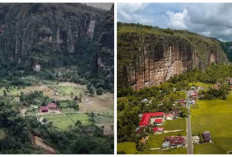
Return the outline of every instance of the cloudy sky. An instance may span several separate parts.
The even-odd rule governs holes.
[[[167,28],[176,29],[187,30],[201,34],[219,39],[223,41],[232,41],[232,3],[226,3],[222,4],[218,3],[187,3],[189,4],[177,3],[174,4],[170,3],[119,3],[117,13],[118,11],[118,21],[130,23],[139,23],[147,25],[157,26],[161,28]]]

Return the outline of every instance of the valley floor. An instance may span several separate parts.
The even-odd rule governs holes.
[[[29,76],[21,79],[32,84],[29,86],[10,86],[7,90],[7,94],[12,96],[17,97],[22,93],[26,94],[37,91],[42,91],[44,95],[54,100],[60,101],[65,100],[73,100],[75,96],[79,97],[81,93],[82,97],[82,101],[78,102],[79,106],[79,110],[77,111],[71,108],[63,109],[54,113],[40,113],[38,108],[35,112],[26,113],[30,108],[21,108],[20,111],[23,116],[31,116],[44,117],[48,122],[52,122],[53,126],[59,129],[66,130],[69,126],[73,126],[77,120],[81,121],[84,126],[90,124],[89,118],[88,114],[94,113],[94,117],[96,124],[101,127],[104,126],[104,133],[108,135],[112,135],[114,133],[113,129],[114,121],[114,95],[111,93],[104,93],[101,95],[97,95],[91,96],[88,94],[86,85],[82,85],[70,82],[61,82],[44,80],[40,80],[33,76]],[[8,87],[2,87],[0,90],[0,96],[4,95],[4,91]]]

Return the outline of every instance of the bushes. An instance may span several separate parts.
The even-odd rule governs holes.
[[[96,90],[97,95],[102,95],[104,91],[102,87]]]

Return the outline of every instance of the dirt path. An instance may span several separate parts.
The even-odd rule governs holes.
[[[184,129],[181,129],[177,130],[168,130],[164,131],[164,133],[177,132],[179,132],[183,130]]]
[[[56,152],[54,149],[43,142],[43,138],[42,140],[40,137],[32,135],[32,143],[37,146],[43,149],[46,154],[55,154]]]

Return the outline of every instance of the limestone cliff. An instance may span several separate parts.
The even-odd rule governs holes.
[[[167,80],[174,75],[195,68],[199,68],[204,69],[208,65],[214,63],[228,62],[226,55],[220,45],[220,42],[215,39],[206,37],[186,31],[179,31],[167,29],[161,29],[147,26],[128,24],[124,24],[118,23],[118,87],[127,87],[129,86],[136,90],[153,85],[157,85]]]
[[[113,64],[108,64],[108,60],[113,60],[113,53],[114,42],[113,40],[114,24],[113,5],[111,10],[104,10],[79,3],[2,3],[0,6],[0,76],[13,75],[29,74],[33,73],[33,67],[37,65],[41,67],[41,72],[50,75],[54,74],[55,79],[59,74],[62,68],[65,68],[65,73],[69,73],[71,66],[74,70],[75,74],[80,78],[91,79],[98,79],[105,78],[105,75],[109,75],[110,79],[104,79],[105,84],[107,82],[113,83],[113,74],[112,70]],[[101,60],[105,67],[99,66],[97,60]],[[74,77],[73,74],[68,74],[67,78]]]

